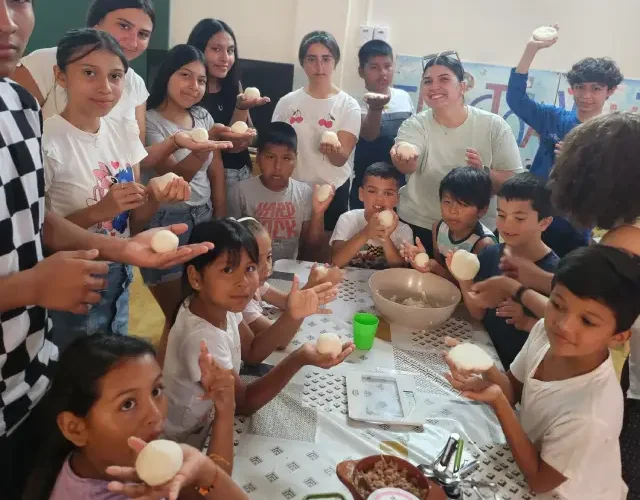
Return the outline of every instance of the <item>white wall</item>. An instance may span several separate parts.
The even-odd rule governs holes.
[[[532,30],[539,25],[557,22],[561,25],[561,38],[555,47],[540,53],[534,64],[536,68],[566,71],[577,60],[588,55],[614,57],[627,77],[640,77],[640,60],[637,56],[637,0],[535,0],[459,0],[453,1],[427,0],[244,0],[240,3],[226,0],[172,0],[171,38],[172,44],[185,42],[194,24],[203,17],[215,17],[227,21],[236,32],[241,57],[297,64],[297,48],[302,35],[314,29],[326,29],[336,36],[343,51],[343,57],[335,81],[350,93],[358,94],[362,92],[361,82],[357,74],[358,29],[361,24],[384,25],[390,27],[390,41],[397,54],[421,55],[456,48],[464,61],[491,63],[512,66],[516,64]]]

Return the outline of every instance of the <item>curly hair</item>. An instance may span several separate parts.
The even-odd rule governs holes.
[[[590,57],[581,60],[574,64],[566,76],[570,86],[590,82],[600,83],[606,85],[608,89],[616,88],[622,81],[624,77],[615,61],[609,58],[594,58]]]
[[[640,169],[638,164],[640,156],[640,115],[632,112],[615,112],[597,117],[577,127],[566,136],[562,151],[550,176],[550,185],[552,192],[552,200],[556,208],[582,226],[609,229],[620,223],[633,223],[640,215]]]

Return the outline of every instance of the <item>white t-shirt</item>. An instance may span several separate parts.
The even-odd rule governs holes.
[[[348,241],[358,233],[364,229],[367,224],[364,209],[356,209],[344,213],[339,218],[336,225],[330,240],[330,246],[335,241]],[[374,269],[388,267],[381,242],[376,240],[370,239],[354,258],[350,261],[349,266],[362,267]],[[413,234],[411,228],[406,224],[399,220],[396,230],[392,233],[391,238],[396,247],[400,247],[403,241],[413,242]]]
[[[42,110],[43,116],[45,120],[63,111],[67,103],[66,90],[55,83],[54,68],[56,61],[57,47],[37,49],[21,59],[21,63],[31,74],[45,100]],[[149,95],[143,79],[130,67],[125,76],[125,87],[119,102],[112,110],[109,115],[110,117],[135,119],[135,108],[145,103]]]
[[[166,394],[169,402],[168,413],[164,428],[165,435],[170,439],[191,444],[196,447],[202,446],[213,420],[213,403],[209,400],[200,400],[203,390],[200,384],[201,376],[198,362],[201,340],[205,340],[211,355],[218,365],[225,369],[232,369],[238,374],[241,366],[241,348],[239,326],[243,315],[227,312],[227,331],[217,328],[207,321],[192,313],[189,309],[190,299],[187,299],[181,306],[168,338],[163,374]]]
[[[134,166],[148,155],[139,138],[139,129],[136,120],[103,118],[98,133],[93,134],[80,130],[57,114],[45,121],[43,137],[43,158],[45,174],[45,198],[47,209],[63,217],[95,204],[104,198],[113,184],[134,181]],[[129,237],[129,212],[123,212],[111,220],[94,225],[89,230],[97,233],[119,237]]]
[[[468,116],[465,122],[455,129],[449,129],[441,125],[435,120],[431,109],[422,112],[406,120],[401,126],[395,143],[406,142],[413,144],[419,151],[418,166],[416,172],[407,176],[407,185],[400,189],[400,201],[398,212],[401,218],[409,223],[431,230],[434,223],[441,219],[439,192],[440,183],[447,173],[456,167],[466,165],[466,148],[472,148],[478,152],[485,165],[493,169],[519,172],[523,171],[522,164],[517,144],[510,126],[498,115],[467,105]],[[481,220],[490,230],[495,230],[497,214],[495,197],[493,197],[487,213]]]
[[[293,176],[296,179],[309,184],[320,183],[334,183],[337,188],[349,180],[353,169],[353,152],[345,164],[341,167],[337,167],[330,163],[319,150],[322,134],[326,131],[346,131],[359,138],[361,123],[361,113],[359,104],[356,100],[345,92],[341,91],[327,99],[316,99],[311,96],[302,88],[290,93],[280,99],[275,108],[272,121],[280,121],[290,123],[296,131],[298,140],[298,161]]]
[[[249,325],[261,317],[263,312],[263,308],[261,304],[263,295],[268,291],[270,287],[269,283],[265,282],[256,292],[255,297],[247,305],[242,313],[244,321]]]
[[[554,491],[562,500],[621,500],[626,498],[627,488],[622,479],[619,440],[623,417],[623,399],[611,356],[592,372],[566,380],[545,382],[534,379],[534,375],[550,346],[544,325],[544,320],[540,320],[531,331],[527,341],[510,368],[514,377],[523,383],[520,418],[523,428],[540,453],[543,460],[568,479]]]

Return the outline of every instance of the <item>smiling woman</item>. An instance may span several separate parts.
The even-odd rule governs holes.
[[[132,61],[141,55],[147,48],[154,27],[155,15],[151,0],[94,0],[88,11],[86,26],[106,32],[113,36],[120,45],[127,60]],[[56,83],[52,68],[56,65],[56,46],[37,50],[24,57],[12,77],[16,81],[26,88],[38,101],[42,107],[43,115],[45,119],[62,112],[67,102],[66,91]],[[144,117],[144,107],[148,94],[143,79],[131,68],[127,68],[125,77],[122,97],[116,106],[111,110],[110,115],[117,118],[122,117],[139,120],[138,126],[142,132],[145,128]]]
[[[395,145],[390,152],[394,164],[401,172],[408,175],[407,186],[402,190],[398,212],[401,218],[412,226],[413,231],[427,247],[428,252],[433,258],[432,239],[432,228],[442,217],[440,208],[439,185],[446,174],[456,166],[466,165],[487,170],[490,175],[495,193],[505,180],[523,169],[515,138],[508,124],[500,116],[464,104],[465,84],[463,67],[455,50],[425,57],[422,81],[424,96],[429,109],[405,121],[399,130]],[[492,231],[496,226],[496,206],[494,197],[482,222]],[[400,143],[408,143],[416,147],[416,155],[410,158],[398,154],[397,148]]]

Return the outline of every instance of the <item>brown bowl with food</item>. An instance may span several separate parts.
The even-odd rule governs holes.
[[[446,496],[441,487],[425,477],[418,468],[405,460],[392,455],[374,455],[359,460],[344,461],[337,465],[336,471],[339,479],[349,490],[355,500],[366,500],[374,491],[384,488],[399,488],[412,494],[420,500],[446,500]]]

